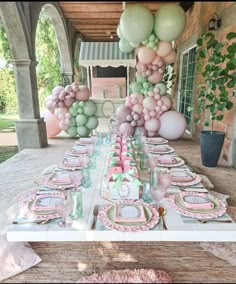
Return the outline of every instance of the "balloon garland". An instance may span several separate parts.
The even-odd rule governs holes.
[[[76,136],[85,137],[89,136],[92,130],[98,126],[98,120],[96,116],[97,107],[95,103],[91,100],[89,100],[90,96],[90,91],[88,87],[83,85],[79,85],[76,81],[70,85],[65,86],[67,87],[58,86],[53,89],[52,94],[45,98],[45,104],[47,111],[42,114],[44,118],[46,123],[47,135],[50,138],[57,135],[63,130],[73,137]]]
[[[171,2],[160,7],[153,16],[146,6],[139,4],[131,5],[122,12],[117,30],[117,34],[120,39],[119,44],[120,50],[125,53],[129,53],[136,48],[136,70],[135,81],[130,84],[130,94],[126,99],[125,105],[116,110],[116,118],[117,122],[114,128],[122,133],[126,133],[133,135],[136,127],[141,129],[144,134],[150,137],[156,136],[158,134],[167,139],[176,139],[183,135],[186,127],[186,121],[184,117],[181,113],[174,111],[170,111],[172,103],[165,84],[162,80],[165,68],[165,64],[169,64],[175,61],[176,54],[171,41],[175,40],[183,33],[186,23],[186,18],[185,11],[178,5]],[[173,122],[173,127],[169,126]]]

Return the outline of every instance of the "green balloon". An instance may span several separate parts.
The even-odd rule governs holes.
[[[69,109],[69,113],[73,116],[75,117],[77,114],[77,109],[73,107],[70,107]]]
[[[166,84],[162,82],[158,83],[155,85],[155,89],[157,86],[160,90],[160,93],[159,94],[161,95],[165,95],[167,90]]]
[[[88,137],[90,133],[90,131],[87,127],[83,126],[78,126],[77,128],[77,132],[80,137]]]
[[[78,125],[85,125],[87,123],[88,119],[88,117],[87,116],[83,114],[80,114],[76,116],[76,121]]]
[[[120,38],[124,38],[121,32],[120,27],[118,24],[117,31],[117,36]]]
[[[77,101],[73,103],[72,106],[77,109],[79,106],[79,102]]]
[[[163,41],[169,41],[176,40],[183,32],[185,28],[186,22],[186,17],[185,12],[182,7],[176,4],[170,3],[169,3],[162,6],[156,11],[155,16],[154,31],[158,38]]]
[[[97,110],[97,107],[95,103],[92,101],[90,100],[86,102],[83,111],[84,109],[84,114],[88,116],[96,115],[95,114]]]
[[[138,82],[133,82],[131,88],[133,93],[134,92],[139,92],[141,89],[142,88],[142,84]]]
[[[120,50],[124,53],[128,53],[132,51],[133,51],[134,48],[130,45],[129,41],[124,38],[121,38],[119,41],[119,46]]]
[[[81,107],[79,107],[78,106],[77,113],[82,114],[84,111],[85,110]]]
[[[77,135],[77,127],[76,126],[73,126],[69,127],[66,131],[69,135],[73,137]]]
[[[72,126],[76,126],[76,118],[75,117],[71,117],[70,120],[70,128]]]
[[[143,88],[146,90],[148,90],[150,85],[148,82],[144,82],[143,84]]]
[[[150,41],[149,44],[150,48],[152,48],[157,44],[153,41]]]
[[[84,101],[80,101],[79,104],[80,107],[84,107],[85,103]]]
[[[130,45],[135,48],[139,46],[141,44],[139,42],[137,43],[130,42]]]
[[[148,40],[146,40],[142,41],[143,46],[144,45],[147,45],[148,44]]]
[[[156,36],[154,36],[156,35],[152,33],[149,37],[148,40],[151,41],[155,41]]]
[[[141,75],[137,74],[136,77],[136,81],[139,83],[141,83],[141,88],[142,86],[142,85],[145,81],[146,83],[146,78],[142,77]]]
[[[123,12],[120,18],[120,28],[121,32],[125,39],[126,39],[130,42],[141,42],[147,39],[148,37],[151,33],[153,29],[154,24],[154,20],[152,12],[145,6],[140,4],[135,4],[127,7]]]
[[[88,120],[85,126],[89,129],[91,130],[97,128],[98,124],[99,124],[98,120],[96,116],[90,116],[92,117],[88,117]]]

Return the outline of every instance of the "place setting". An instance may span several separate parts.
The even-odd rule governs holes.
[[[176,150],[172,147],[168,145],[156,145],[154,146],[148,147],[148,152],[152,154],[158,154],[160,155],[174,153],[175,151]]]
[[[52,189],[63,190],[70,189],[74,187],[74,183],[70,173],[68,172],[55,172],[50,175],[45,177],[45,178],[41,187],[40,188]],[[79,179],[79,183],[80,185],[82,175],[81,174],[80,172],[77,172],[78,177],[80,177]]]
[[[145,139],[146,144],[156,145],[167,144],[168,142],[168,140],[161,137],[155,137],[151,138],[146,138],[146,141]]]
[[[57,167],[61,169],[63,169],[71,171],[79,170],[88,166],[89,161],[89,157],[85,155],[82,155],[78,157],[64,157],[64,159],[57,164]]]
[[[172,168],[173,167],[177,167],[181,166],[185,164],[185,161],[179,157],[178,156],[164,155],[160,155],[157,160],[156,165],[156,166]]]

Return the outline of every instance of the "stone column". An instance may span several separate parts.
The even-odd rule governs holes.
[[[46,125],[44,121],[44,118],[40,118],[39,106],[37,86],[36,71],[36,62],[29,59],[15,59],[11,61],[15,68],[14,68],[16,80],[16,87],[18,100],[19,120],[16,121],[16,130],[18,143],[18,147],[20,151],[26,148],[41,148],[48,145],[46,130]]]
[[[73,73],[71,72],[64,72],[62,73],[63,81],[63,85],[65,86],[71,84],[72,84],[73,80]]]

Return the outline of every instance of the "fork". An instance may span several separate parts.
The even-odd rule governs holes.
[[[210,222],[218,222],[227,223],[231,223],[234,221],[230,220],[216,220],[218,219],[214,220],[213,219],[205,220],[198,219],[196,220],[203,224]]]
[[[94,230],[96,226],[96,222],[99,209],[99,206],[97,205],[95,205],[93,211],[93,216],[94,216],[92,225],[91,226],[91,230]]]

